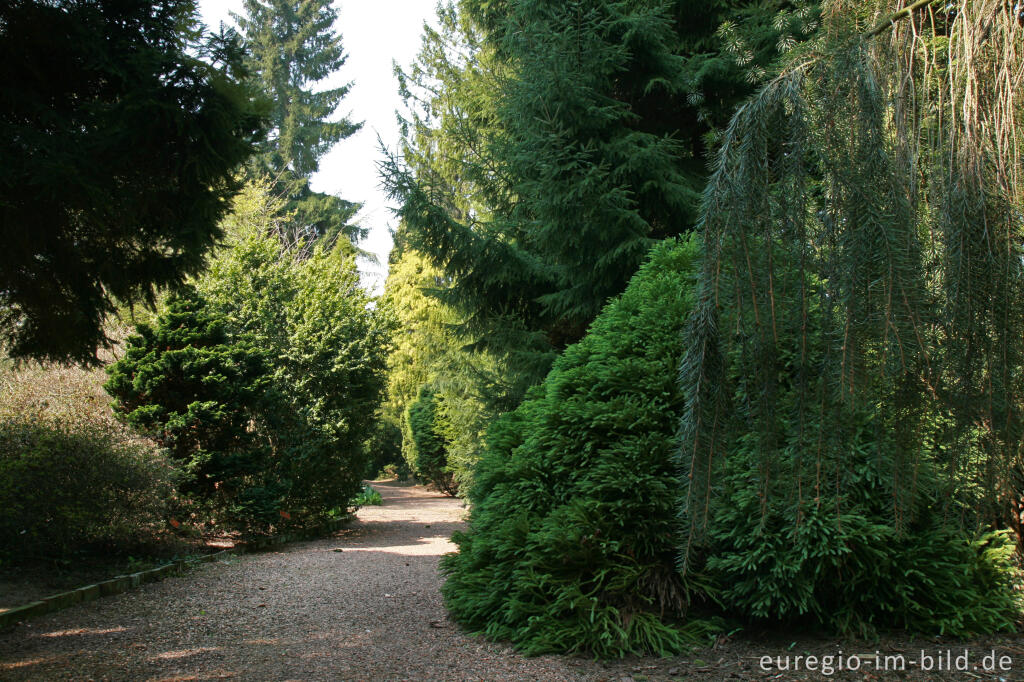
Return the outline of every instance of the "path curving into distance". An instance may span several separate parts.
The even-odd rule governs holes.
[[[964,643],[884,638],[878,642],[852,642],[830,637],[801,637],[782,631],[755,631],[745,638],[721,638],[714,646],[672,659],[632,658],[605,664],[566,655],[525,658],[505,646],[467,635],[447,619],[439,591],[442,579],[437,570],[439,556],[455,549],[447,538],[464,525],[461,502],[418,487],[391,483],[375,483],[385,505],[360,509],[357,521],[331,538],[288,545],[277,551],[236,557],[130,591],[38,618],[0,633],[0,680],[275,680],[457,681],[582,680],[632,682],[693,679],[708,682],[751,680],[843,680],[890,679],[886,674],[843,671],[824,678],[821,673],[764,671],[757,664],[764,654],[859,652],[906,652],[909,657],[925,649],[970,647],[979,657],[993,647],[1014,657],[1012,673],[974,673],[973,680],[1024,680],[1024,648],[1019,634]],[[963,673],[908,670],[899,677],[910,680],[965,680]]]
[[[558,657],[524,658],[504,646],[466,635],[448,620],[439,593],[438,557],[455,549],[448,539],[453,531],[464,527],[462,502],[416,486],[377,482],[385,505],[360,509],[357,521],[331,538],[291,544],[271,552],[239,556],[118,595],[37,618],[0,633],[0,680],[198,680],[221,679],[262,680],[571,680],[610,675],[591,661]]]

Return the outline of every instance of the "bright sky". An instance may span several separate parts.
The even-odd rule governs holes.
[[[392,68],[392,60],[405,67],[411,63],[420,47],[423,21],[434,23],[435,0],[336,0],[334,5],[340,12],[335,28],[342,36],[342,44],[348,56],[346,64],[336,76],[323,82],[319,87],[333,87],[351,81],[353,86],[336,113],[348,113],[351,120],[365,122],[361,131],[338,144],[321,160],[320,171],[313,176],[312,187],[318,191],[340,195],[344,199],[364,203],[357,220],[370,231],[361,248],[377,255],[380,264],[360,263],[364,284],[378,291],[382,289],[392,242],[389,230],[396,221],[381,187],[376,163],[381,159],[377,142],[378,135],[392,149],[399,138],[394,112],[402,106]],[[199,0],[204,23],[215,29],[221,21],[233,24],[228,11],[242,12],[242,0]]]

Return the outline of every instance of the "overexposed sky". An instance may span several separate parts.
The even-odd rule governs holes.
[[[392,244],[389,230],[396,221],[380,185],[377,163],[380,159],[377,140],[378,135],[392,149],[397,145],[398,131],[394,112],[402,106],[392,68],[392,60],[408,67],[419,50],[424,20],[434,24],[436,0],[335,0],[334,5],[340,15],[334,29],[342,35],[342,44],[349,59],[337,75],[322,82],[316,89],[336,86],[352,81],[352,88],[336,113],[349,115],[351,120],[364,122],[363,128],[353,136],[339,143],[321,159],[320,170],[312,179],[313,190],[340,195],[343,199],[364,203],[357,220],[370,231],[361,248],[378,255],[379,265],[361,262],[360,268],[365,286],[381,291],[386,274],[387,256]],[[221,21],[233,26],[229,11],[242,12],[242,0],[200,0],[199,4],[204,23],[214,30]]]

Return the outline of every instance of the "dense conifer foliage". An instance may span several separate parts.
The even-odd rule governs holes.
[[[449,609],[468,629],[513,642],[528,653],[579,651],[603,656],[679,652],[709,630],[706,621],[682,622],[699,581],[684,582],[675,569],[677,537],[674,531],[680,484],[675,475],[675,424],[683,406],[674,375],[682,350],[679,339],[692,304],[697,255],[695,241],[660,243],[624,293],[602,312],[581,342],[566,349],[544,381],[518,409],[500,418],[488,431],[488,445],[469,495],[473,504],[469,531],[455,536],[460,552],[446,557],[443,564],[448,579],[443,589]]]
[[[457,487],[469,487],[485,427],[495,416],[495,393],[500,390],[502,367],[487,354],[468,348],[469,341],[460,331],[459,316],[453,308],[433,295],[444,282],[443,273],[416,251],[405,247],[400,233],[393,253],[383,303],[397,328],[388,362],[388,397],[381,414],[383,426],[397,433],[402,457],[409,471],[427,480],[433,480],[419,466],[420,455],[410,420],[410,409],[422,391],[428,391],[436,402],[432,431],[438,433],[444,444],[440,459],[442,466],[434,469],[442,476],[433,482],[454,492]]]
[[[452,470],[447,460],[447,451],[450,445],[446,436],[447,430],[441,400],[429,386],[423,386],[415,402],[409,406],[406,417],[415,450],[414,466],[418,475],[439,489],[451,495],[457,494],[458,488]]]
[[[340,235],[354,242],[363,235],[351,221],[360,206],[330,194],[313,191],[309,184],[322,158],[335,144],[357,132],[362,124],[353,122],[346,117],[335,118],[335,112],[350,89],[350,84],[334,88],[317,87],[319,83],[339,71],[347,60],[335,24],[339,13],[328,0],[303,1],[289,0],[245,0],[245,15],[233,14],[246,41],[248,66],[253,83],[271,102],[270,116],[271,132],[251,164],[255,173],[269,174],[275,181],[276,191],[289,199],[284,209],[294,214],[286,224],[291,231],[278,237],[293,247],[317,237],[329,248]]]
[[[1005,525],[1021,494],[1012,474],[1020,466],[1021,356],[1021,185],[1019,181],[1020,29],[1017,17],[999,3],[967,3],[953,16],[925,4],[888,22],[889,4],[830,3],[824,32],[788,63],[781,74],[738,110],[726,132],[704,200],[702,227],[706,259],[680,374],[688,405],[682,423],[682,570],[722,571],[723,601],[748,617],[786,620],[803,617],[843,631],[870,632],[878,626],[961,633],[1011,628],[1017,614],[1005,537],[978,534]]]
[[[266,432],[268,417],[274,414],[281,402],[270,381],[270,357],[257,347],[252,337],[229,337],[225,318],[212,311],[204,298],[192,290],[173,297],[154,325],[139,325],[137,335],[129,338],[125,355],[109,368],[110,378],[105,387],[115,399],[115,413],[136,429],[154,439],[188,473],[180,489],[210,503],[237,521],[266,523],[273,519],[275,503],[284,495],[283,487],[267,480],[273,454],[261,434]]]
[[[102,323],[117,301],[151,300],[155,287],[173,286],[200,269],[205,252],[219,238],[218,223],[237,187],[233,172],[252,152],[263,123],[240,80],[240,54],[232,40],[200,40],[193,0],[157,3],[72,0],[53,2],[14,0],[0,6],[0,213],[0,332],[11,356],[94,364],[95,350],[108,343]]]
[[[198,284],[200,293],[173,301],[152,328],[142,325],[139,336],[129,339],[126,355],[112,366],[108,389],[116,399],[116,412],[165,447],[190,476],[181,489],[210,504],[224,518],[251,531],[265,531],[271,524],[302,523],[343,512],[359,491],[366,460],[365,445],[382,395],[389,326],[360,288],[352,254],[340,245],[330,252],[319,247],[303,258],[283,246],[269,225],[280,219],[280,201],[272,198],[266,185],[250,185],[238,198],[226,227],[229,238]]]
[[[719,602],[744,620],[807,625],[871,639],[884,629],[963,636],[1015,629],[1020,604],[1015,594],[1014,543],[1005,531],[974,538],[945,519],[937,472],[930,462],[917,468],[917,491],[902,528],[892,522],[892,501],[901,494],[884,465],[880,464],[871,424],[864,420],[856,442],[851,442],[843,452],[821,459],[830,483],[808,500],[795,501],[787,494],[794,481],[781,474],[765,483],[756,480],[765,467],[752,437],[737,447],[721,465],[709,519],[706,572],[720,587]]]
[[[514,407],[527,388],[544,376],[557,352],[579,338],[609,297],[622,291],[654,240],[694,230],[706,169],[707,142],[751,87],[745,70],[716,31],[727,17],[754,26],[744,12],[759,3],[741,3],[741,9],[719,2],[521,2],[503,3],[465,2],[441,11],[440,30],[428,32],[420,59],[401,81],[413,109],[401,160],[386,168],[389,187],[401,204],[409,243],[444,271],[449,283],[439,294],[457,309],[467,336],[509,365],[503,394]],[[761,21],[750,42],[758,48],[744,63],[763,67],[777,51],[771,38],[781,35]]]
[[[401,157],[385,165],[386,182],[402,207],[401,249],[429,262],[438,279],[420,288],[420,295],[443,304],[419,303],[416,308],[441,311],[458,348],[445,350],[440,362],[425,359],[439,354],[436,345],[422,352],[432,380],[439,376],[451,387],[441,404],[456,417],[450,421],[456,469],[467,481],[482,448],[481,435],[488,420],[515,407],[565,346],[577,340],[609,297],[621,291],[654,240],[694,229],[710,140],[751,86],[751,70],[761,79],[784,36],[791,41],[813,23],[814,12],[806,12],[807,21],[772,22],[774,8],[750,2],[737,9],[722,3],[622,2],[502,3],[467,2],[441,7],[437,29],[427,28],[418,61],[398,75],[408,106]],[[735,20],[727,41],[717,30],[727,17]],[[404,406],[417,394],[419,384],[404,388]],[[409,454],[411,439],[406,431],[404,450]]]
[[[519,408],[493,423],[471,493],[471,531],[457,538],[461,552],[445,560],[447,605],[471,629],[514,642],[528,652],[585,650],[604,656],[679,649],[685,628],[708,628],[686,608],[702,596],[743,621],[794,623],[865,636],[890,628],[961,635],[1012,629],[1020,616],[1013,548],[1004,530],[1009,504],[1018,500],[1022,318],[1014,305],[1022,278],[1020,251],[1018,21],[998,3],[979,2],[953,15],[906,12],[893,21],[878,21],[888,7],[828,3],[822,31],[779,64],[780,73],[740,107],[726,128],[698,215],[704,263],[686,326],[646,322],[644,344],[629,341],[638,329],[618,315],[634,300],[641,311],[669,304],[641,283],[655,271],[651,264],[595,322],[588,336],[557,359],[551,373]],[[657,147],[631,148],[624,159],[600,161],[602,146],[594,136],[574,163],[562,168],[554,157],[574,146],[568,131],[593,133],[617,110],[609,100],[583,98],[575,116],[569,100],[598,90],[583,76],[570,83],[574,45],[551,28],[571,25],[580,41],[576,59],[598,58],[617,27],[643,24],[656,45],[658,8],[620,3],[569,15],[574,7],[519,2],[484,6],[474,17],[501,39],[497,53],[516,56],[494,118],[512,133],[491,149],[520,149],[509,165],[509,188],[528,188],[505,217],[531,215],[531,246],[553,225],[578,263],[598,272],[633,241],[614,230],[626,213],[602,214],[615,192],[609,185],[589,196],[573,179],[658,168]],[[680,366],[680,386],[666,392],[630,373],[661,346],[677,351],[663,361]],[[736,64],[763,24],[764,7],[718,29]],[[603,258],[584,250],[602,242],[570,227],[586,215],[616,244]],[[422,240],[427,253],[462,228],[449,221]],[[630,193],[632,216],[659,226],[640,193]],[[678,217],[682,208],[649,184],[651,203]],[[682,71],[685,61],[647,57],[645,67]],[[518,42],[536,34],[553,62]],[[527,110],[534,103],[532,119],[506,120],[507,106]],[[536,299],[550,312],[570,291]],[[421,220],[438,215],[412,191]],[[560,133],[558,145],[530,135],[546,130]],[[601,60],[590,63],[587,78],[600,79]],[[658,469],[678,461],[678,478]],[[602,12],[630,12],[603,24]],[[528,183],[531,162],[544,182]],[[549,261],[537,259],[537,272],[550,274]],[[501,15],[518,17],[505,34]],[[535,81],[543,94],[524,101]],[[673,396],[663,408],[652,396]],[[664,567],[678,555],[678,571]]]
[[[390,319],[361,287],[352,249],[344,240],[328,250],[322,244],[309,250],[290,250],[274,236],[292,229],[281,225],[283,199],[273,195],[268,184],[250,184],[234,203],[234,210],[225,226],[229,236],[226,247],[217,254],[199,285],[216,309],[226,316],[233,334],[252,336],[270,357],[274,380],[297,423],[283,425],[282,444],[294,452],[289,458],[290,476],[307,487],[300,498],[313,515],[344,506],[359,489],[367,457],[364,445],[371,433],[386,383],[385,368],[391,333]]]

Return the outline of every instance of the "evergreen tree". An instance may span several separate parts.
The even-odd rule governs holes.
[[[675,568],[678,485],[674,466],[676,422],[684,404],[673,374],[683,350],[678,342],[693,301],[693,282],[699,254],[695,238],[681,244],[672,239],[658,245],[622,295],[608,304],[580,343],[570,346],[557,360],[546,378],[517,409],[497,419],[487,433],[487,447],[468,495],[473,504],[467,532],[454,535],[460,551],[445,557],[442,566],[448,578],[442,590],[454,617],[472,631],[497,639],[507,639],[527,653],[576,652],[606,657],[650,653],[665,655],[680,652],[715,629],[711,622],[695,619],[684,623],[692,599],[701,599],[704,585],[692,576],[684,582]]]
[[[450,445],[445,436],[447,430],[444,419],[439,398],[429,386],[423,386],[416,399],[407,409],[406,418],[416,451],[415,465],[418,475],[442,491],[450,495],[454,495],[459,491],[447,458],[447,451]]]
[[[353,254],[340,243],[329,251],[320,244],[304,255],[288,250],[273,235],[282,228],[281,199],[273,196],[267,184],[250,184],[234,202],[234,210],[225,224],[228,240],[198,284],[213,308],[226,317],[232,334],[254,338],[270,359],[274,384],[288,406],[274,426],[280,476],[293,482],[286,499],[293,501],[292,513],[321,514],[343,506],[359,491],[367,457],[364,448],[383,395],[390,330],[388,319],[360,286]]]
[[[694,229],[705,172],[707,138],[727,121],[732,108],[750,89],[746,74],[715,33],[722,21],[740,13],[728,2],[536,2],[520,0],[506,3],[468,2],[441,10],[441,31],[428,33],[419,60],[402,82],[413,108],[423,112],[411,120],[402,160],[386,167],[389,188],[401,204],[410,244],[443,270],[449,285],[440,296],[460,312],[465,334],[509,368],[503,391],[515,405],[528,387],[544,375],[557,351],[578,339],[606,300],[621,291],[655,240]],[[758,53],[759,62],[769,62],[775,48]]]
[[[404,246],[400,231],[392,255],[383,303],[392,316],[397,330],[388,360],[388,398],[383,407],[381,418],[401,433],[401,453],[410,471],[429,479],[430,475],[419,464],[421,457],[410,419],[410,409],[420,392],[429,391],[436,401],[437,426],[438,438],[443,438],[445,467],[459,488],[467,488],[472,479],[472,470],[482,448],[482,437],[485,426],[495,414],[489,406],[491,394],[496,391],[500,373],[494,362],[484,354],[466,348],[466,341],[458,332],[458,316],[452,308],[431,294],[445,283],[442,273],[417,252]]]
[[[121,302],[152,301],[157,288],[177,285],[201,268],[205,253],[219,238],[218,222],[237,188],[235,170],[252,152],[263,123],[248,89],[242,86],[241,54],[230,36],[202,39],[193,0],[124,3],[108,0],[10,1],[0,5],[0,166],[0,336],[12,356],[62,361],[96,362],[95,349],[108,343],[103,330],[104,319]]]
[[[137,334],[128,339],[125,355],[108,369],[110,377],[104,388],[115,398],[114,413],[153,439],[178,461],[189,477],[180,484],[181,491],[213,504],[217,510],[227,512],[233,521],[266,523],[274,518],[286,486],[270,477],[273,452],[259,432],[265,433],[269,417],[279,409],[278,396],[272,386],[270,357],[257,346],[252,336],[229,336],[226,319],[208,306],[206,300],[192,289],[172,298],[153,326],[139,325]]]
[[[738,110],[725,133],[704,198],[702,225],[706,256],[680,377],[688,405],[681,421],[682,570],[720,572],[725,588],[721,602],[751,618],[814,619],[833,628],[863,634],[887,626],[963,633],[1011,628],[1016,607],[1004,569],[1008,547],[998,535],[976,540],[976,533],[1019,521],[1022,414],[1024,316],[1018,303],[1023,292],[1020,156],[1021,96],[1018,16],[1001,3],[967,2],[954,13],[922,3],[893,14],[892,2],[855,3],[839,0],[827,7],[825,30],[791,58],[780,74]]]
[[[338,71],[346,61],[339,36],[333,31],[337,13],[328,0],[268,0],[245,0],[246,15],[232,14],[247,41],[250,69],[254,78],[273,103],[270,115],[272,131],[262,150],[262,165],[276,173],[288,168],[298,177],[308,177],[317,171],[321,157],[337,142],[355,133],[361,126],[346,119],[329,120],[349,90],[351,84],[316,92],[312,86]]]
[[[338,15],[329,0],[245,0],[245,15],[232,14],[246,39],[249,56],[248,65],[254,81],[271,101],[271,134],[261,147],[256,166],[257,171],[268,173],[276,182],[278,191],[289,199],[286,209],[296,213],[291,234],[281,236],[286,243],[321,238],[331,245],[338,236],[343,235],[354,241],[363,235],[356,226],[348,224],[360,206],[331,195],[315,192],[309,186],[309,179],[318,169],[321,158],[338,142],[354,134],[362,126],[345,117],[331,120],[352,84],[318,90],[315,85],[340,70],[346,60],[339,35],[333,29]]]

